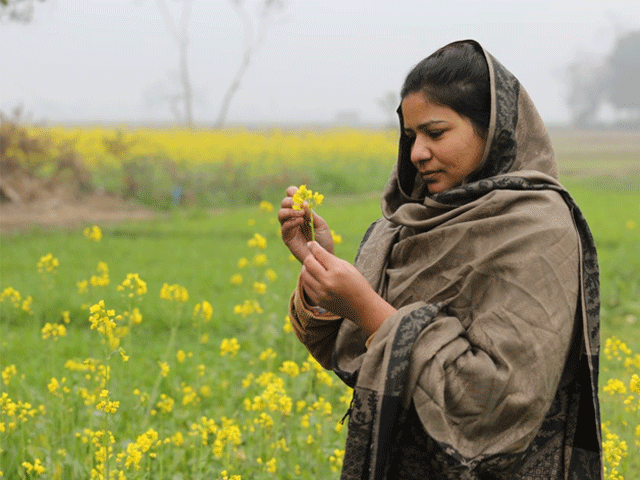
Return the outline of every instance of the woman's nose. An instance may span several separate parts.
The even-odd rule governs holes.
[[[412,146],[411,151],[411,155],[410,159],[412,163],[417,164],[428,160],[432,158],[432,153],[429,147],[424,140],[420,139],[420,137],[416,137]]]

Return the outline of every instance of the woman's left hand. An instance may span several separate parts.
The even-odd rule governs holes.
[[[352,321],[370,334],[375,332],[386,318],[396,310],[375,292],[361,273],[350,263],[336,257],[327,251],[316,242],[309,242],[308,246],[311,253],[305,258],[300,277],[303,289],[311,302],[335,314]]]

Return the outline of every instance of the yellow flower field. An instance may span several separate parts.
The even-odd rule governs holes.
[[[271,129],[266,131],[242,129],[211,130],[163,129],[73,128],[54,127],[50,128],[30,128],[29,133],[33,136],[50,139],[53,146],[52,154],[62,152],[65,147],[72,147],[81,155],[88,167],[103,165],[118,166],[124,160],[135,157],[168,158],[182,164],[192,165],[223,164],[230,161],[255,165],[258,171],[265,171],[285,165],[291,166],[308,165],[313,162],[330,162],[342,158],[358,161],[368,161],[381,158],[394,158],[397,151],[397,133],[393,131],[360,130],[356,129],[314,130],[300,130],[290,131]]]

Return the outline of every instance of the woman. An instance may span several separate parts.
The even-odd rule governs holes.
[[[399,156],[382,198],[383,216],[365,232],[354,266],[334,256],[328,225],[314,213],[316,242],[307,242],[309,212],[292,210],[294,187],[288,189],[279,214],[284,242],[302,264],[298,285],[290,301],[290,315],[296,334],[318,361],[354,388],[342,478],[535,479],[602,478],[601,441],[597,387],[599,339],[599,290],[596,252],[589,229],[577,206],[557,180],[557,169],[550,141],[534,105],[515,77],[474,41],[450,43],[418,64],[407,76],[401,94]]]

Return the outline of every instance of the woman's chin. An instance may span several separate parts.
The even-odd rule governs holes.
[[[436,181],[437,182],[431,182],[427,184],[427,188],[429,193],[431,195],[443,192],[449,189],[451,187],[448,187],[445,183]]]

